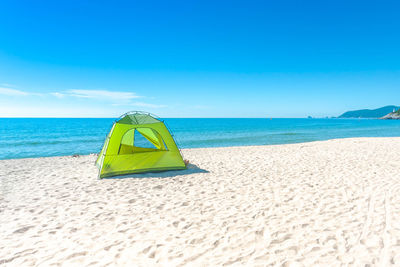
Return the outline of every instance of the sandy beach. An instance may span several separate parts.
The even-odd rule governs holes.
[[[133,175],[109,179],[97,180],[98,169],[94,166],[96,155],[6,160],[0,161],[0,265],[9,266],[218,266],[226,265],[245,266],[334,266],[345,265],[400,266],[400,138],[354,138],[285,145],[192,149],[183,150],[184,158],[190,161],[189,170]]]

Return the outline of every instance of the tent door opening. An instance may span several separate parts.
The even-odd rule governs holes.
[[[142,128],[134,128],[126,132],[122,138],[118,154],[131,154],[144,152],[163,151],[168,150],[160,134],[156,131],[154,129],[141,127]]]

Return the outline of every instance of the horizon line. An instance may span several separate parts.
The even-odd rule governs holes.
[[[311,117],[306,116],[304,117],[269,117],[265,116],[267,117],[160,117],[158,118],[165,119],[329,119],[338,118],[340,117],[335,116]],[[0,117],[0,119],[118,119],[118,117]],[[340,118],[342,119],[353,119],[351,118]],[[358,119],[362,119],[360,118],[355,118]]]

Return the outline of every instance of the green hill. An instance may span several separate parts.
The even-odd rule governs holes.
[[[393,112],[394,109],[397,110],[400,108],[399,106],[398,106],[391,105],[376,109],[366,109],[350,111],[346,112],[339,116],[339,118],[380,118],[392,112]]]

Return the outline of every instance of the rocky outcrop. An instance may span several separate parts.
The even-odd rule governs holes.
[[[400,119],[400,111],[395,111],[397,112],[392,112],[380,118],[380,119],[391,120],[391,119],[398,120]]]

